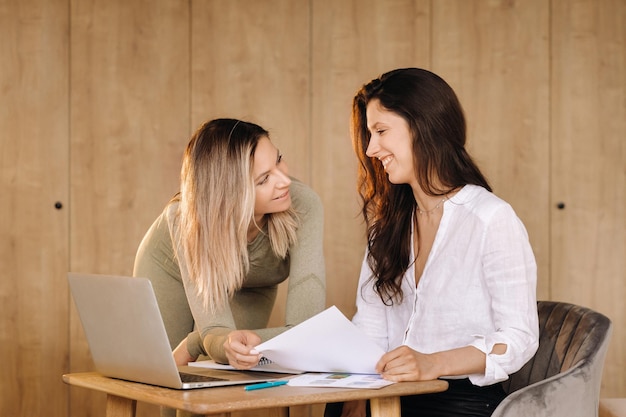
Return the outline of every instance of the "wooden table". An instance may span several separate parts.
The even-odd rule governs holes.
[[[288,417],[289,406],[296,406],[363,399],[370,399],[372,417],[400,417],[400,396],[446,391],[448,383],[441,380],[398,383],[379,389],[351,389],[298,387],[284,386],[252,391],[245,391],[242,385],[226,387],[185,390],[178,390],[109,378],[94,372],[63,375],[63,381],[71,385],[96,390],[107,394],[106,417],[134,417],[137,401],[183,410],[197,414],[214,416],[229,417],[231,412],[265,409],[272,409],[271,416]]]

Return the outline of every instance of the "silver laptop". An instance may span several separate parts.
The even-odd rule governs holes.
[[[179,367],[175,363],[153,289],[150,281],[146,278],[70,273],[68,278],[72,294],[84,329],[96,370],[105,376],[149,384],[179,389],[199,388],[263,382],[279,379],[282,375],[272,373],[219,370],[187,366]]]

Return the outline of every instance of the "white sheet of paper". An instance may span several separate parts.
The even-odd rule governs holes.
[[[333,306],[275,337],[259,345],[255,349],[272,361],[282,367],[310,372],[348,373],[375,374],[375,366],[380,357],[386,352],[364,334],[334,306]]]

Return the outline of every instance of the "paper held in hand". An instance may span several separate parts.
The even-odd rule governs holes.
[[[375,365],[384,353],[383,349],[370,339],[338,310],[335,305],[275,337],[254,348],[274,363],[284,368],[309,372],[343,373],[358,374],[376,374]]]

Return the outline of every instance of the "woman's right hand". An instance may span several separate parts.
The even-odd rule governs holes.
[[[343,404],[342,412],[341,417],[366,417],[366,404],[367,404],[366,400],[356,400],[354,401],[348,401]]]
[[[184,338],[179,344],[173,351],[173,356],[177,365],[182,366],[186,365],[190,362],[194,362],[197,358],[192,356],[189,352],[187,346],[187,338]]]
[[[254,347],[261,343],[261,338],[254,332],[247,330],[236,330],[228,334],[226,342],[224,342],[224,351],[230,365],[237,369],[246,370],[244,369],[249,369],[257,365],[261,357],[260,353],[254,351]]]

